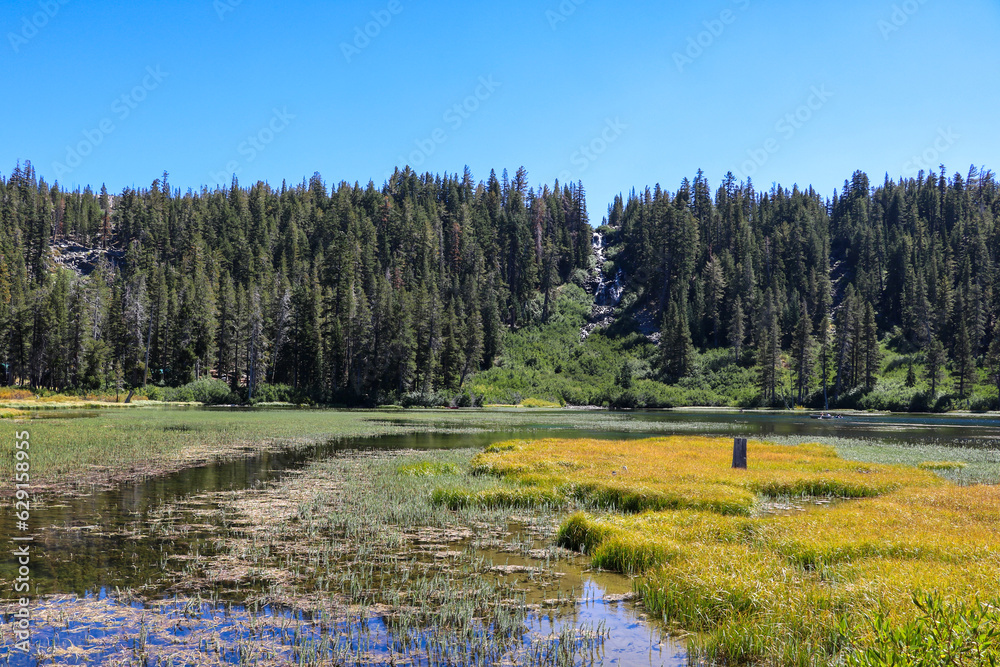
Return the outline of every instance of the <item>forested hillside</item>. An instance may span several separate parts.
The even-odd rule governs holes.
[[[966,176],[933,173],[872,186],[860,171],[830,198],[809,189],[773,187],[762,193],[728,175],[714,192],[702,172],[672,193],[658,186],[615,199],[597,233],[590,227],[582,183],[529,187],[525,170],[476,183],[470,174],[437,176],[398,170],[386,184],[326,186],[318,174],[296,186],[253,185],[180,193],[163,177],[144,190],[67,192],[38,178],[27,162],[0,182],[0,347],[7,383],[67,391],[142,387],[155,396],[197,379],[214,378],[230,386],[229,400],[287,396],[332,404],[517,402],[532,398],[564,403],[629,406],[707,405],[849,407],[922,410],[996,407],[1000,382],[1000,189],[992,173],[972,168]]]
[[[546,314],[526,311],[532,294],[550,294],[577,271],[588,268],[591,234],[581,185],[529,188],[525,171],[475,184],[470,174],[435,176],[399,171],[382,187],[341,184],[331,192],[318,175],[299,185],[274,189],[265,184],[185,193],[171,189],[165,174],[147,189],[127,189],[112,198],[105,190],[67,192],[38,179],[28,163],[0,181],[0,350],[9,383],[59,389],[182,385],[200,377],[220,378],[248,399],[262,385],[284,384],[313,400],[338,403],[433,402],[435,391],[455,395],[470,374],[490,366],[500,354],[504,331]]]
[[[872,186],[860,171],[829,199],[810,189],[775,187],[763,193],[729,175],[713,193],[702,172],[672,193],[657,187],[614,200],[602,227],[605,278],[615,277],[625,288],[611,325],[580,342],[571,340],[570,327],[549,325],[515,335],[507,348],[514,366],[489,371],[475,380],[478,388],[496,401],[527,395],[577,402],[626,406],[726,405],[791,407],[797,405],[906,410],[996,407],[1000,380],[1000,291],[997,287],[1000,247],[1000,190],[992,173],[971,169],[967,176],[935,174]],[[582,327],[583,313],[567,305],[563,312]],[[645,341],[634,338],[636,330],[647,335]]]
[[[1000,241],[1000,191],[992,173],[972,168],[965,179],[959,173],[949,178],[942,172],[898,183],[888,180],[873,189],[866,175],[858,171],[830,201],[811,190],[774,188],[762,194],[728,176],[713,196],[701,172],[672,195],[657,189],[614,202],[607,224],[618,230],[618,263],[628,276],[636,300],[650,307],[663,324],[660,353],[665,380],[675,381],[694,372],[695,349],[732,348],[738,358],[746,348],[753,351],[762,403],[805,402],[823,386],[834,405],[850,392],[871,391],[889,370],[883,362],[884,350],[906,365],[909,388],[917,386],[916,365],[929,386],[930,401],[944,385],[959,398],[968,399],[983,378],[978,370],[985,365],[997,381],[1000,296],[996,288]]]

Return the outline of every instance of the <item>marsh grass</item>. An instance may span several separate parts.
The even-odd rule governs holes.
[[[1000,483],[1000,448],[987,449],[968,447],[950,447],[939,445],[921,445],[895,446],[872,444],[851,444],[837,445],[837,449],[845,459],[874,461],[882,463],[917,466],[921,463],[929,461],[942,461],[965,464],[960,466],[936,467],[931,469],[940,477],[958,485],[992,484]]]
[[[440,483],[480,490],[509,488],[505,482],[469,475],[471,450],[433,452],[344,452],[286,475],[280,482],[249,490],[203,493],[160,508],[141,520],[145,533],[130,537],[174,542],[207,530],[210,543],[162,560],[161,582],[131,593],[118,592],[115,601],[90,598],[44,598],[36,611],[36,633],[45,638],[36,657],[41,662],[70,665],[82,659],[101,664],[300,665],[442,664],[453,665],[570,665],[597,662],[608,631],[603,623],[578,623],[574,616],[578,596],[564,588],[554,562],[572,553],[539,547],[554,531],[558,519],[543,508],[511,514],[511,507],[468,506],[455,510],[430,502],[433,489]],[[489,536],[500,557],[482,557],[473,546],[476,536]],[[4,633],[0,646],[9,646],[14,638]],[[528,602],[527,591],[548,603]]]
[[[604,412],[583,413],[566,411],[491,410],[475,411],[429,410],[340,411],[313,409],[264,410],[226,410],[138,405],[127,409],[87,410],[91,414],[65,419],[32,419],[23,423],[32,433],[32,483],[38,490],[65,491],[111,486],[202,464],[214,459],[243,456],[268,450],[308,447],[339,439],[420,433],[457,433],[482,434],[492,431],[514,431],[543,422],[548,427],[642,432],[659,428],[655,422],[643,422]],[[75,405],[52,402],[53,409],[39,412],[33,404],[27,414],[12,410],[4,412],[15,429],[23,417],[48,413],[55,418]],[[0,439],[0,468],[13,469],[14,439]],[[1,485],[0,494],[10,493],[9,485]],[[92,403],[88,407],[115,404]]]
[[[455,463],[449,463],[433,461],[420,461],[415,463],[400,464],[398,471],[402,475],[425,476],[450,475],[457,475],[461,472]]]
[[[546,501],[556,498],[572,499],[596,507],[631,513],[670,509],[700,509],[728,515],[752,516],[761,497],[822,496],[854,498],[875,497],[904,486],[932,486],[942,483],[935,475],[900,466],[855,463],[841,459],[832,447],[813,444],[793,448],[758,442],[753,443],[753,466],[745,471],[731,469],[731,443],[725,439],[679,436],[622,442],[587,439],[549,439],[495,444],[473,459],[473,472],[516,482],[536,493],[544,490]],[[468,501],[490,502],[488,496],[473,496]],[[526,490],[519,498],[526,502],[532,497]]]
[[[941,471],[961,470],[967,467],[966,462],[954,461],[925,461],[918,464],[917,467],[924,470]]]
[[[40,490],[68,491],[79,488],[106,487],[205,463],[216,458],[242,456],[267,450],[309,446],[337,439],[427,432],[482,433],[486,430],[514,429],[534,418],[521,414],[502,412],[462,412],[430,410],[407,413],[403,416],[386,411],[280,410],[212,410],[157,407],[102,410],[93,415],[68,419],[34,419],[24,425],[31,431],[33,485]],[[0,439],[0,467],[13,469],[14,439]],[[612,428],[620,423],[616,418],[598,414],[583,420],[597,428]],[[7,415],[15,422],[26,415],[11,410]],[[572,423],[568,416],[549,418],[555,423]],[[3,485],[0,493],[10,492],[9,486]]]
[[[634,585],[648,612],[679,631],[694,632],[690,644],[694,654],[714,664],[828,665],[852,656],[883,655],[894,640],[913,636],[929,609],[955,627],[940,626],[946,635],[962,635],[961,661],[946,664],[979,664],[983,654],[997,658],[996,642],[969,631],[965,624],[975,601],[994,595],[1000,576],[1000,487],[983,485],[955,486],[934,473],[952,474],[961,467],[949,465],[921,471],[915,464],[929,460],[945,461],[959,457],[928,457],[929,448],[900,455],[900,450],[874,449],[883,459],[912,457],[912,466],[841,459],[832,447],[816,445],[786,446],[752,442],[749,471],[730,470],[731,442],[686,436],[621,443],[590,440],[542,440],[497,446],[473,459],[474,470],[515,483],[560,490],[585,488],[584,498],[603,493],[624,496],[623,489],[648,500],[645,505],[622,503],[573,514],[561,523],[556,542],[589,555],[594,566],[638,575]],[[762,496],[795,497],[804,494],[851,498],[836,503],[804,503],[781,515],[760,512]],[[735,512],[719,502],[721,488],[742,503]],[[916,590],[937,591],[929,602],[913,603]],[[993,611],[973,618],[996,631]],[[666,512],[664,496],[682,499]],[[855,664],[919,664],[906,662],[871,662]],[[984,453],[964,452],[969,459]]]
[[[937,444],[917,441],[899,443],[880,441],[872,438],[820,437],[815,439],[834,448],[840,457],[846,460],[869,463],[910,466],[918,466],[922,463],[935,461],[960,463],[965,465],[943,468],[937,468],[933,470],[939,477],[960,485],[977,484],[1000,484],[1000,441],[994,439],[988,440],[981,438],[962,438],[960,432],[943,444]],[[797,446],[801,439],[786,437],[768,437],[776,443]]]
[[[1000,511],[995,487],[956,488],[941,478],[965,483],[1000,479],[1000,455],[996,450],[897,446],[838,439],[823,446],[752,448],[762,456],[748,472],[729,471],[731,441],[681,437],[673,455],[670,439],[590,445],[514,441],[491,446],[473,462],[469,452],[338,456],[289,475],[276,485],[198,498],[166,508],[152,527],[136,526],[134,540],[151,531],[163,541],[185,539],[198,530],[215,530],[214,537],[182,558],[164,557],[162,568],[169,589],[188,601],[209,594],[217,605],[244,600],[255,615],[268,605],[351,625],[336,654],[299,623],[285,621],[290,636],[301,628],[294,661],[302,664],[379,662],[385,655],[370,648],[391,638],[395,658],[405,663],[407,653],[455,664],[474,659],[529,662],[524,646],[551,664],[565,664],[567,652],[584,662],[594,649],[592,630],[580,629],[525,640],[525,622],[511,610],[519,605],[533,613],[522,594],[529,585],[560,602],[559,586],[548,562],[562,556],[551,549],[539,564],[503,568],[476,557],[473,550],[486,547],[520,557],[539,552],[538,538],[554,537],[555,512],[584,507],[561,525],[558,542],[589,554],[593,565],[637,575],[635,586],[650,612],[670,626],[690,633],[695,655],[727,664],[827,664],[882,641],[867,620],[882,612],[891,627],[903,627],[919,616],[911,595],[916,587],[941,590],[943,604],[963,604],[994,590],[1000,574],[996,517]],[[536,423],[528,411],[331,412],[327,411],[220,412],[135,409],[80,419],[32,421],[33,468],[43,480],[113,480],[113,474],[146,475],[219,456],[320,442],[337,437],[437,431],[478,434],[486,430],[515,430]],[[641,432],[663,427],[613,413],[544,412],[544,423],[558,427]],[[784,516],[765,514],[764,493],[781,502],[814,492],[856,497],[824,506],[805,504]],[[930,461],[962,461],[967,467],[918,471],[917,464]],[[363,630],[381,617],[384,634]],[[467,653],[471,641],[493,653]],[[695,422],[670,427],[695,430],[707,425]],[[11,456],[10,446],[0,442],[0,460]],[[163,593],[162,587],[151,585],[141,596]]]

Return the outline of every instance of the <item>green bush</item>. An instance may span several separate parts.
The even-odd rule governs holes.
[[[404,407],[448,407],[451,403],[451,396],[443,392],[410,392],[403,395],[400,400],[400,404]]]
[[[227,384],[221,380],[209,378],[203,378],[178,387],[162,387],[150,386],[145,390],[148,397],[152,400],[158,400],[172,402],[198,402],[208,405],[215,405],[237,403],[241,402],[238,396],[232,392]]]
[[[255,389],[253,398],[254,402],[269,403],[290,403],[299,405],[311,403],[309,397],[303,392],[289,385],[281,384],[264,384]]]
[[[875,636],[874,642],[847,652],[844,663],[850,667],[891,667],[909,665],[925,667],[980,666],[996,667],[1000,662],[1000,599],[988,604],[978,603],[946,603],[938,593],[914,593],[913,601],[919,612],[916,619],[896,624],[883,613],[877,613],[871,621]]]

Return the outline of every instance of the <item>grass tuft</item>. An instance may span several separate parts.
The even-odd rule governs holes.
[[[967,464],[965,462],[955,461],[925,461],[918,464],[918,468],[923,470],[942,471],[947,471],[960,470],[966,468]]]
[[[400,465],[398,469],[399,474],[403,475],[427,477],[429,476],[452,475],[460,474],[460,470],[455,464],[445,462],[424,460]]]

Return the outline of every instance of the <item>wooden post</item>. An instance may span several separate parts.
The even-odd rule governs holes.
[[[734,440],[732,469],[747,469],[747,438],[737,438],[734,438]]]

